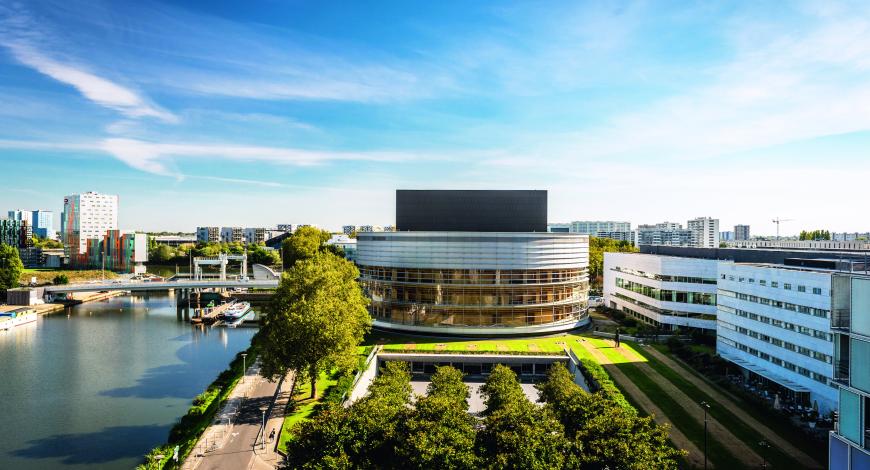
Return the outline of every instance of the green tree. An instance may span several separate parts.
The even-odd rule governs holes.
[[[53,285],[62,285],[69,284],[69,279],[67,275],[65,274],[59,274],[54,277],[52,281]]]
[[[289,237],[282,242],[283,259],[284,267],[287,268],[292,267],[299,260],[307,259],[324,250],[324,243],[331,238],[331,233],[310,226],[300,228]]]
[[[24,268],[17,248],[6,244],[0,244],[0,290],[4,291],[19,286],[21,276]]]
[[[477,436],[478,455],[488,468],[507,469],[561,469],[565,464],[564,453],[569,447],[564,437],[562,426],[549,409],[537,406],[526,399],[514,372],[504,366],[499,365],[495,367],[481,390],[486,405],[484,426]]]
[[[261,358],[263,364],[262,373],[265,377],[281,376],[291,369],[308,376],[311,386],[311,396],[316,397],[316,382],[321,371],[334,369],[350,370],[357,365],[357,347],[370,327],[371,320],[366,308],[369,301],[363,294],[357,281],[360,272],[352,263],[328,253],[317,253],[313,257],[297,261],[291,269],[284,273],[264,319],[261,333],[264,338],[263,352]]]
[[[589,242],[589,266],[590,280],[594,282],[599,277],[603,275],[603,261],[605,252],[635,252],[640,251],[629,242],[625,241],[619,241],[606,238],[590,237]]]
[[[397,452],[403,468],[424,469],[470,469],[477,468],[477,458],[475,452],[476,433],[474,428],[475,420],[468,413],[467,399],[470,395],[468,388],[462,381],[462,373],[453,367],[445,366],[437,369],[428,388],[427,395],[418,399],[413,413],[402,422],[400,434],[404,437],[400,440]]]

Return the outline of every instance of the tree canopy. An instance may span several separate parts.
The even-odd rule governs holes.
[[[312,398],[316,393],[316,382],[321,371],[334,369],[349,370],[356,366],[357,358],[356,349],[370,327],[371,320],[366,308],[369,302],[356,281],[360,271],[350,262],[329,253],[318,253],[311,257],[300,260],[284,273],[264,319],[261,331],[264,341],[261,359],[263,364],[262,373],[265,377],[283,376],[289,369],[307,375],[311,384]]]
[[[17,248],[6,244],[0,244],[0,290],[5,290],[18,287],[20,282],[20,278],[24,268]]]
[[[636,252],[640,250],[627,241],[618,241],[613,239],[594,237],[590,237],[589,242],[589,270],[590,280],[594,280],[603,274],[603,260],[605,252]]]
[[[802,230],[799,235],[799,240],[807,240],[811,241],[826,240],[831,240],[831,236],[830,231],[826,230],[816,230],[806,231]]]
[[[287,268],[292,267],[297,261],[310,258],[318,253],[328,250],[324,244],[331,238],[331,233],[327,231],[321,230],[315,227],[308,226],[299,228],[290,236],[282,242],[283,259],[284,267]]]

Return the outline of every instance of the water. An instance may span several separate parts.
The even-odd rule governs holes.
[[[129,469],[141,463],[142,455],[165,441],[174,422],[185,413],[193,397],[205,389],[228,364],[237,352],[246,348],[255,332],[253,328],[217,328],[200,330],[177,318],[174,298],[166,293],[118,297],[102,302],[83,304],[55,314],[41,316],[37,323],[15,328],[0,335],[0,398],[2,405],[0,424],[0,469]]]

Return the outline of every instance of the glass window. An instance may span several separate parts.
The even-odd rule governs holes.
[[[840,435],[860,445],[863,432],[861,421],[863,414],[862,405],[860,396],[845,389],[840,388],[839,413],[839,425]]]
[[[870,362],[870,342],[861,341],[853,337],[850,343],[850,373],[851,385],[859,390],[870,391],[870,367],[866,367]]]
[[[791,284],[789,283],[785,283],[783,287],[786,290],[791,290]]]
[[[863,279],[853,278],[851,288],[851,304],[852,308],[851,323],[851,331],[870,337],[870,315],[866,314],[870,311],[870,279]]]

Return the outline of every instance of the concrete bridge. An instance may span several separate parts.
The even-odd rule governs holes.
[[[103,282],[49,286],[45,286],[45,293],[52,293],[97,292],[106,291],[155,291],[179,289],[234,288],[253,288],[264,289],[277,288],[279,279],[255,280],[216,280],[178,280],[158,282],[127,282],[109,281]]]

